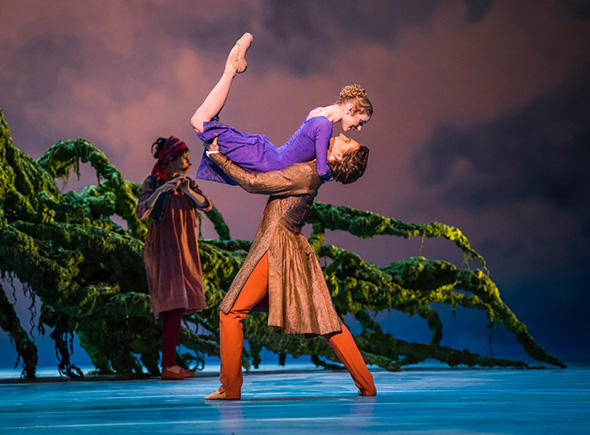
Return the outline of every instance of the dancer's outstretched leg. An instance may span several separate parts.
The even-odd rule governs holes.
[[[376,390],[372,375],[369,371],[361,354],[352,336],[346,326],[342,324],[342,331],[323,336],[341,361],[345,366],[351,375],[355,384],[359,390],[359,395],[366,396],[376,396]]]
[[[209,121],[220,112],[223,107],[228,96],[232,81],[236,74],[244,72],[247,68],[247,63],[245,57],[246,52],[252,43],[253,38],[250,33],[245,33],[236,43],[229,53],[224,72],[218,82],[195,112],[191,119],[191,123],[196,132],[203,132],[203,123]]]

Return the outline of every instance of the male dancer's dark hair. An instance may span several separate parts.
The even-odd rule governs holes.
[[[369,148],[361,144],[357,150],[347,152],[343,155],[341,160],[329,162],[327,163],[330,168],[334,179],[339,182],[345,184],[349,184],[354,182],[364,174],[368,160]]]

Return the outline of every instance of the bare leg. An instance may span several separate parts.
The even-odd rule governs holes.
[[[220,112],[223,107],[228,96],[232,81],[236,74],[244,72],[248,66],[244,55],[254,39],[250,33],[245,33],[236,43],[229,53],[224,72],[218,82],[195,112],[191,119],[191,124],[197,132],[203,132],[203,123],[209,121]]]

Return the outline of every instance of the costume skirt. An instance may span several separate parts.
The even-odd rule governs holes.
[[[214,119],[203,124],[204,131],[197,134],[200,139],[205,142],[210,142],[217,136],[220,152],[234,163],[247,171],[258,173],[284,169],[278,157],[278,148],[263,135],[245,133]],[[204,152],[197,173],[196,178],[233,185],[237,184],[214,164]]]

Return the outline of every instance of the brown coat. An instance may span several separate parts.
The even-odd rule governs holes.
[[[206,308],[200,259],[198,247],[198,224],[195,210],[197,206],[188,196],[181,192],[175,191],[165,197],[163,193],[157,201],[164,201],[161,216],[156,222],[151,218],[144,248],[144,260],[148,285],[150,291],[152,307],[155,316],[159,317],[160,313],[171,310],[184,308],[187,313],[200,311]],[[147,202],[154,190],[149,176],[143,183],[136,213],[140,219],[147,217],[154,209],[148,207]],[[207,205],[202,211],[211,210],[212,204],[207,197]],[[197,192],[202,194],[195,183],[191,179],[191,187]]]
[[[295,164],[283,170],[257,174],[247,172],[219,153],[215,153],[209,157],[227,174],[248,192],[270,195],[260,224],[247,257],[220,306],[220,310],[227,313],[233,305],[250,274],[263,255],[268,252],[269,281],[268,300],[269,305],[268,324],[279,329],[284,333],[323,334],[341,331],[341,322],[336,312],[319,263],[306,238],[300,233],[301,225],[321,183],[315,168],[315,163],[307,163]]]

